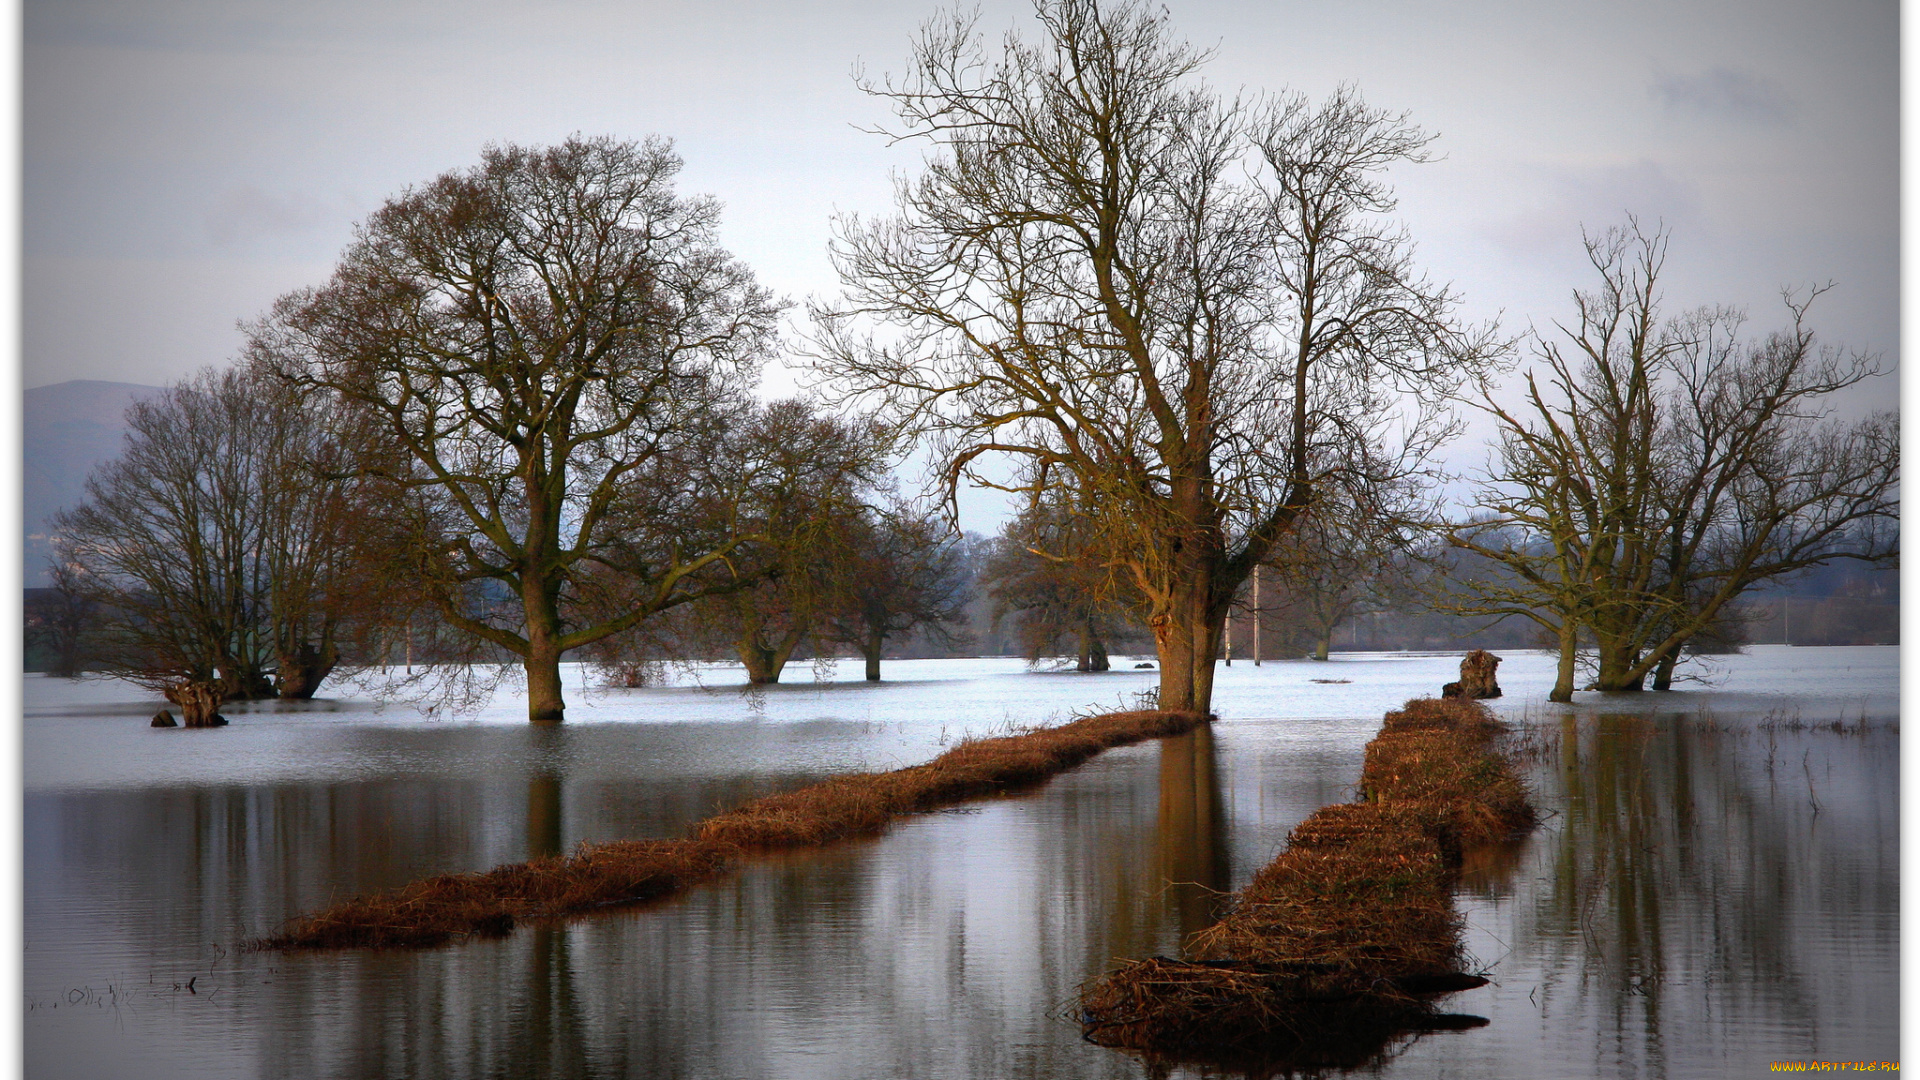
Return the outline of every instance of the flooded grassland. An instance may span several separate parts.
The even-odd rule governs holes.
[[[434,721],[352,700],[238,713],[224,730],[152,731],[140,692],[109,683],[27,680],[25,1054],[30,1077],[521,1077],[1143,1076],[1139,1061],[1083,1042],[1066,1007],[1079,983],[1122,958],[1177,954],[1182,939],[1213,920],[1215,895],[1244,885],[1313,809],[1353,797],[1362,751],[1386,710],[1453,679],[1458,657],[1352,656],[1221,669],[1218,724],[1178,738],[1109,751],[1030,794],[908,819],[880,838],[767,860],[660,905],[519,930],[507,938],[420,952],[246,953],[238,945],[334,898],[618,838],[681,836],[692,823],[756,796],[848,771],[919,764],[964,738],[1123,704],[1153,673],[1049,674],[999,660],[891,663],[880,687],[847,673],[743,696],[720,670],[698,686],[576,695],[563,728],[534,728],[509,694],[472,718]],[[1898,816],[1897,649],[1759,649],[1726,662],[1719,688],[1547,709],[1552,658],[1512,653],[1500,672],[1546,824],[1526,839],[1476,856],[1462,882],[1469,945],[1494,982],[1445,1002],[1491,1024],[1397,1044],[1380,1070],[1390,1075],[1719,1075],[1763,1071],[1769,1059],[1897,1060]]]

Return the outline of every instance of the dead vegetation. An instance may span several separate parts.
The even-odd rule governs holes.
[[[1851,722],[1844,719],[1825,721],[1805,721],[1797,715],[1783,716],[1771,715],[1756,726],[1758,730],[1770,733],[1780,732],[1797,733],[1823,733],[1862,738],[1876,731],[1883,730],[1898,734],[1898,723],[1871,723],[1863,714]]]
[[[1417,700],[1388,715],[1382,733],[1368,746],[1361,784],[1365,802],[1324,807],[1295,828],[1284,852],[1235,897],[1226,917],[1188,940],[1187,959],[1131,961],[1082,987],[1080,1002],[1084,1036],[1101,1045],[1144,1051],[1163,1059],[1198,1060],[1244,1068],[1352,1067],[1368,1061],[1396,1032],[1467,1025],[1470,1018],[1441,1016],[1430,1007],[1433,996],[1484,984],[1484,979],[1465,972],[1451,892],[1463,849],[1510,835],[1534,820],[1525,788],[1490,744],[1502,728],[1484,707],[1469,699]]]
[[[1057,727],[966,742],[926,764],[887,772],[841,776],[792,792],[761,798],[698,824],[688,839],[616,842],[582,846],[571,855],[502,866],[486,872],[438,875],[389,892],[359,897],[292,920],[253,947],[284,950],[357,947],[433,947],[456,939],[505,935],[521,920],[553,918],[662,898],[723,874],[751,852],[793,849],[879,833],[894,819],[979,797],[1023,790],[1081,763],[1105,749],[1188,731],[1204,719],[1196,714],[1138,710],[1088,717]]]

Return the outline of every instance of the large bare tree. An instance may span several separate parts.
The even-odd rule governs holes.
[[[90,659],[95,666],[156,689],[182,707],[188,726],[206,726],[223,700],[269,697],[309,698],[338,661],[342,635],[355,623],[368,626],[379,619],[380,582],[356,579],[349,573],[376,497],[364,480],[349,478],[365,449],[355,437],[351,416],[324,395],[301,395],[253,370],[232,369],[204,372],[128,409],[124,452],[89,476],[86,502],[57,516],[58,581],[97,614]]]
[[[1486,336],[1463,336],[1452,323],[1453,296],[1415,271],[1405,233],[1381,219],[1395,204],[1381,171],[1424,158],[1429,137],[1399,115],[1368,107],[1348,88],[1316,104],[1297,94],[1266,101],[1224,100],[1197,79],[1206,56],[1178,40],[1159,10],[1137,2],[1037,0],[1038,40],[1012,35],[991,52],[961,14],[935,19],[918,38],[906,75],[866,87],[891,102],[899,124],[884,133],[930,147],[924,173],[897,186],[897,217],[840,223],[832,254],[849,293],[840,306],[815,310],[823,365],[842,387],[882,398],[902,424],[931,434],[951,486],[968,480],[982,455],[1011,454],[1045,466],[1020,472],[1030,486],[1068,475],[1103,508],[1110,566],[1143,596],[1160,657],[1160,705],[1207,711],[1223,622],[1241,582],[1320,492],[1335,484],[1367,485],[1415,468],[1450,424],[1436,394],[1491,351]]]
[[[1473,523],[1452,530],[1451,543],[1494,561],[1506,573],[1485,578],[1459,610],[1528,616],[1558,636],[1562,661],[1551,699],[1572,700],[1576,654],[1584,637],[1592,637],[1600,691],[1640,690],[1651,673],[1659,690],[1668,688],[1683,646],[1729,614],[1727,605],[1754,584],[1837,559],[1887,561],[1897,556],[1898,424],[1890,412],[1848,420],[1833,416],[1832,395],[1881,373],[1878,357],[1819,347],[1805,317],[1824,287],[1786,295],[1789,326],[1758,341],[1743,337],[1741,312],[1709,307],[1668,320],[1661,316],[1659,283],[1668,237],[1632,222],[1586,239],[1587,254],[1601,281],[1595,289],[1575,292],[1576,320],[1534,340],[1535,363],[1520,403],[1486,402],[1500,429],[1499,459]]]
[[[251,332],[251,352],[286,380],[343,394],[379,417],[410,460],[387,479],[420,491],[440,515],[436,546],[422,554],[444,620],[522,659],[534,722],[562,720],[560,657],[692,598],[745,584],[726,561],[756,534],[694,482],[772,341],[779,306],[716,241],[717,203],[676,193],[673,181],[682,164],[667,142],[575,137],[551,148],[494,147],[472,168],[450,172],[391,200],[364,222],[328,284],[287,295]],[[518,601],[511,615],[476,610],[468,586],[481,580],[502,583]],[[630,604],[618,613],[582,601],[583,593],[617,582],[630,589]],[[631,531],[648,524],[647,542],[636,542]]]

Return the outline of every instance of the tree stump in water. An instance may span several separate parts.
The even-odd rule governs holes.
[[[1502,658],[1483,650],[1475,649],[1466,654],[1461,663],[1461,681],[1445,684],[1442,690],[1442,698],[1461,698],[1484,699],[1501,697],[1502,693],[1495,676],[1495,671]]]
[[[165,692],[167,698],[182,709],[184,726],[190,728],[226,726],[227,720],[215,710],[225,700],[224,685],[217,679],[211,682],[190,682],[180,683],[168,688]]]
[[[179,726],[170,711],[163,709],[152,718],[150,726],[157,728],[171,728]]]

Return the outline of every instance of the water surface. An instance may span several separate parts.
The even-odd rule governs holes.
[[[860,683],[857,668],[745,696],[714,670],[697,685],[571,694],[567,725],[534,729],[511,692],[467,719],[436,720],[354,699],[232,712],[232,727],[194,732],[144,727],[156,704],[120,683],[28,679],[26,709],[26,1048],[29,1077],[362,1077],[1137,1077],[1147,1070],[1131,1057],[1082,1043],[1065,1007],[1078,983],[1119,958],[1169,953],[1213,916],[1213,897],[1245,883],[1308,812],[1352,797],[1363,748],[1385,710],[1454,678],[1458,656],[1359,655],[1222,669],[1212,729],[1105,754],[1033,794],[911,819],[880,838],[769,862],[661,905],[517,932],[507,939],[418,953],[243,954],[239,943],[331,898],[619,837],[672,836],[720,808],[838,772],[927,761],[960,738],[1123,704],[1153,673],[1033,673],[1008,660],[889,663],[883,685]],[[1897,649],[1761,649],[1725,662],[1720,688],[1546,707],[1552,657],[1508,654],[1501,711],[1541,734],[1533,761],[1542,803],[1558,813],[1534,837],[1478,861],[1462,887],[1472,945],[1496,981],[1446,1004],[1493,1020],[1487,1028],[1405,1041],[1381,1070],[1396,1075],[1608,1075],[1687,1076],[1764,1070],[1767,1057],[1897,1058]],[[1864,735],[1790,729],[1791,722],[1865,717]]]

